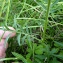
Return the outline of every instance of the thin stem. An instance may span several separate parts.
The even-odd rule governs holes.
[[[49,21],[48,20],[49,11],[51,2],[51,0],[48,0],[48,5],[46,15],[46,17],[45,21],[44,26],[43,38],[43,43],[45,40],[45,38],[47,26]]]
[[[25,7],[26,0],[24,0],[24,4],[23,7],[19,13],[17,17],[21,17],[20,16],[23,11],[23,10]]]
[[[34,63],[34,48],[35,50],[34,45],[34,41],[33,44],[33,63]]]
[[[5,25],[7,25],[8,16],[9,14],[10,4],[10,0],[8,0],[8,6],[6,14]]]
[[[0,17],[1,17],[3,9],[5,5],[5,0],[4,0],[2,6],[0,13]]]

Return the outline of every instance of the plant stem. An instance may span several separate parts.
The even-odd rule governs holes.
[[[19,18],[20,16],[20,15],[23,11],[23,10],[25,7],[26,0],[24,0],[23,8],[21,10],[18,15]]]
[[[7,22],[9,13],[10,5],[10,0],[8,0],[8,6],[6,14],[5,24],[7,27]]]
[[[48,0],[48,5],[47,9],[45,22],[44,25],[43,37],[43,43],[45,40],[45,38],[47,26],[49,21],[48,20],[49,12],[51,1],[52,0]]]
[[[0,13],[0,17],[1,17],[3,9],[5,5],[5,0],[4,0],[2,6]]]

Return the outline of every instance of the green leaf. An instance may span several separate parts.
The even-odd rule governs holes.
[[[60,62],[55,58],[52,59],[54,60],[50,60],[49,63],[62,63]]]
[[[25,20],[18,20],[18,24],[22,26],[23,28],[24,26],[27,21],[25,23]],[[18,18],[17,17],[17,19],[18,19]]]
[[[27,36],[28,35],[26,35],[22,37],[22,44],[24,44],[25,40]]]
[[[16,15],[14,15],[14,20],[13,27],[17,28],[17,22]]]
[[[40,45],[38,46],[37,46],[35,50],[35,54],[43,54],[43,47],[44,46]]]
[[[42,61],[38,60],[40,59],[35,58],[36,63],[42,63]]]
[[[44,10],[46,10],[46,6],[42,3],[44,2],[38,2],[35,0],[35,2],[39,5],[41,5]]]
[[[55,45],[55,46],[62,47],[63,47],[63,43],[58,42],[54,41]]]
[[[60,55],[53,55],[56,57],[63,60],[63,55],[59,54]]]
[[[59,50],[59,48],[53,48],[51,51],[51,53],[57,53]]]
[[[61,52],[60,50],[60,55],[62,55],[63,57],[63,49]]]
[[[27,54],[26,57],[26,58],[30,58],[32,54],[31,52]]]
[[[27,58],[27,62],[32,63],[34,63],[30,60],[32,59]]]
[[[35,58],[37,58],[41,60],[43,60],[47,57],[46,56],[42,55],[35,55]]]
[[[25,63],[29,63],[27,61],[22,55],[15,52],[12,52],[12,53],[17,59],[21,60]]]
[[[33,45],[34,51],[36,49],[37,45],[35,42]]]
[[[17,37],[18,44],[20,45],[21,44],[20,41],[21,37],[21,33],[19,33]]]
[[[29,48],[28,47],[27,52],[31,52],[32,54],[32,50],[33,49]]]
[[[56,0],[52,3],[51,7],[55,5],[60,1],[58,0]]]

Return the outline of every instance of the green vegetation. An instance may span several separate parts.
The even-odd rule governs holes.
[[[0,59],[0,61],[4,60],[4,63],[9,63],[13,62],[17,63],[21,62],[19,63],[62,63],[63,61],[63,0],[0,0],[0,26],[5,26],[7,29],[7,26],[11,26],[15,28],[16,30],[16,37],[9,39],[7,37],[6,41],[7,40],[9,44],[9,46],[6,52],[7,56],[6,54],[6,58],[2,59]]]

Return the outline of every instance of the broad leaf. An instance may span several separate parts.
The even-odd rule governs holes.
[[[27,61],[22,55],[15,52],[12,52],[12,54],[18,59],[23,61],[21,62],[28,63]]]

